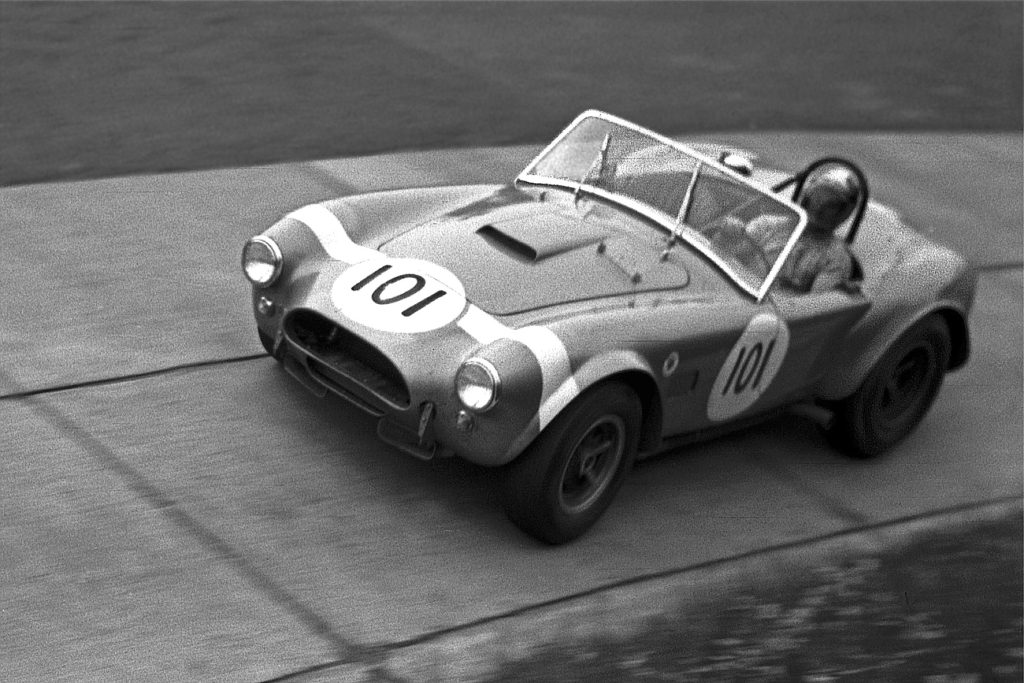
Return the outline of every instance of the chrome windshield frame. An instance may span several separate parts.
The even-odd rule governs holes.
[[[646,218],[666,230],[669,236],[675,235],[714,264],[742,290],[754,298],[758,303],[762,302],[774,283],[783,265],[802,234],[807,221],[806,212],[789,198],[778,195],[752,181],[715,159],[699,152],[685,144],[613,115],[597,110],[587,110],[576,117],[560,134],[529,162],[523,171],[514,179],[514,183],[528,183],[534,185],[560,187],[571,191],[581,187],[589,194],[625,208]],[[767,196],[797,214],[798,222],[786,244],[759,288],[753,287],[720,256],[712,249],[704,237],[685,224],[681,230],[677,219],[650,205],[627,196],[585,183],[529,173],[543,159],[582,122],[589,118],[597,118],[644,135],[692,158],[698,165],[694,170],[694,179],[699,172],[701,165],[710,167],[763,196]]]

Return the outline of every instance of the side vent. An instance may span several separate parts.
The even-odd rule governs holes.
[[[536,262],[538,258],[537,250],[490,225],[485,225],[475,232],[497,249],[515,258],[528,262]]]

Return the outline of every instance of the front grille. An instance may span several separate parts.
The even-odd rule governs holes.
[[[309,369],[330,384],[342,387],[354,381],[377,396],[400,408],[407,408],[410,403],[408,388],[401,374],[391,361],[370,343],[321,315],[309,310],[298,310],[289,314],[284,323],[285,333],[289,340],[312,356],[308,363]]]

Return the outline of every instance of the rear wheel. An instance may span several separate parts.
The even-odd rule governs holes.
[[[636,455],[641,419],[641,409],[638,397],[627,387],[618,383],[607,383],[591,389],[563,411],[529,448],[507,467],[505,485],[506,511],[512,521],[532,536],[552,544],[564,543],[581,535],[601,516],[617,492]]]
[[[951,341],[948,326],[938,315],[932,315],[915,324],[889,348],[853,395],[839,404],[830,436],[837,446],[855,457],[866,458],[878,455],[902,439],[918,425],[932,404],[940,387],[951,356]]]

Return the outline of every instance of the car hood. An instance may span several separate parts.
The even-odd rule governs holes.
[[[655,227],[620,211],[585,200],[577,209],[571,202],[539,201],[524,193],[507,190],[411,228],[377,247],[390,257],[421,259],[437,263],[455,274],[464,285],[467,298],[489,314],[509,315],[558,304],[660,289],[682,288],[690,279],[676,251],[662,259],[666,236]]]

